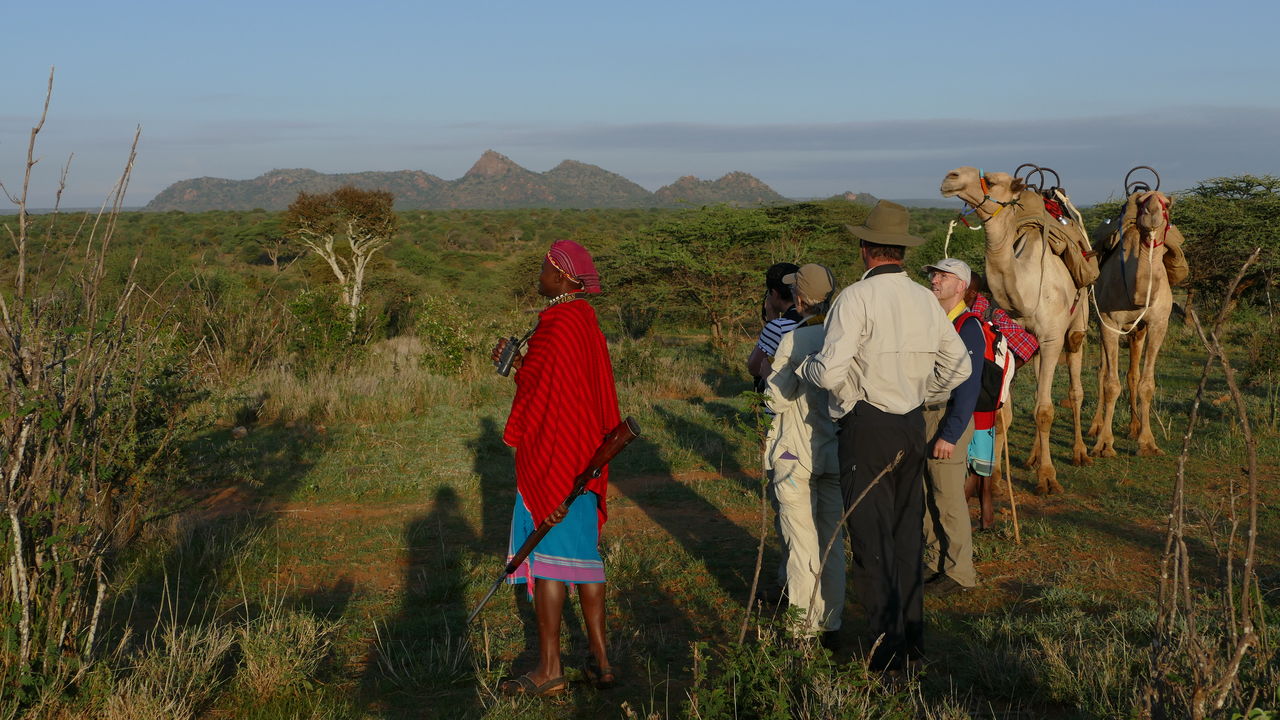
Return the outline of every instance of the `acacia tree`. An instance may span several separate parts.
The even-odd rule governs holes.
[[[1255,292],[1260,288],[1270,305],[1270,289],[1280,265],[1280,234],[1276,229],[1280,222],[1280,177],[1268,175],[1241,175],[1206,180],[1180,196],[1172,208],[1173,218],[1188,240],[1187,254],[1191,270],[1191,286],[1206,299],[1215,298],[1255,247],[1263,250],[1241,283],[1241,293]]]
[[[710,329],[713,342],[723,344],[726,323],[750,314],[760,301],[763,269],[769,264],[770,245],[780,234],[781,226],[759,210],[738,209],[720,205],[680,214],[621,242],[614,253],[605,258],[611,285],[624,291],[620,301],[653,308],[693,308],[702,314]]]
[[[349,185],[329,193],[311,194],[302,191],[286,211],[284,225],[287,234],[297,239],[328,264],[340,285],[342,303],[348,307],[352,333],[356,328],[362,303],[365,275],[369,262],[377,252],[389,244],[398,226],[398,219],[392,209],[394,198],[391,192],[383,190],[362,190]],[[345,240],[345,249],[340,249],[338,239]]]

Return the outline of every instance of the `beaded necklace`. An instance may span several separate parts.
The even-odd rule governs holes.
[[[561,303],[567,302],[576,298],[577,291],[573,292],[564,293],[549,300],[546,306],[548,308]]]

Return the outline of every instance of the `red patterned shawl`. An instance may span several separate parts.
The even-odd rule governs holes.
[[[606,343],[593,308],[584,300],[573,300],[544,309],[515,378],[516,392],[503,437],[505,443],[515,448],[517,487],[536,523],[541,523],[568,494],[577,475],[583,471],[606,434],[620,421],[614,380]],[[607,468],[586,487],[599,496],[599,525],[603,525],[607,515],[605,502],[608,473]]]

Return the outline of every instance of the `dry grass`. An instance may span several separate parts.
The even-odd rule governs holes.
[[[262,398],[259,421],[305,421],[315,423],[358,423],[393,422],[429,413],[440,407],[468,407],[475,402],[475,380],[481,369],[468,365],[460,377],[442,376],[424,367],[422,361],[423,344],[414,337],[400,337],[376,343],[367,354],[329,371],[317,371],[303,377],[286,367],[276,366],[254,377],[248,385],[249,395]]]
[[[496,375],[486,356],[469,358],[458,374],[442,374],[423,361],[428,347],[419,337],[403,336],[376,343],[367,353],[331,370],[318,370],[302,376],[287,366],[275,366],[252,377],[243,392],[254,399],[255,413],[261,422],[366,423],[397,422],[431,413],[442,407],[473,407],[511,389],[510,380]],[[663,398],[711,397],[716,394],[705,377],[705,359],[666,351],[652,341],[623,339],[610,344],[620,396]]]
[[[320,665],[329,653],[333,631],[332,625],[309,614],[278,608],[246,624],[239,629],[240,648],[242,653],[242,665],[236,679],[255,696],[264,698],[280,693],[307,688]]]
[[[222,666],[234,644],[236,635],[231,628],[217,624],[183,626],[170,621],[153,634],[129,673],[107,698],[102,714],[104,720],[133,720],[137,718],[169,718],[175,720],[194,718],[223,682]]]

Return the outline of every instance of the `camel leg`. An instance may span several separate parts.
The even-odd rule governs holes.
[[[1041,435],[1038,431],[1033,434],[1033,445],[1025,465],[1026,469],[1036,469],[1040,463],[1041,455]],[[1033,407],[1038,411],[1040,403],[1040,386],[1044,371],[1042,371],[1042,361],[1044,354],[1043,349],[1033,359],[1031,363],[1033,368],[1036,381],[1036,402]],[[1049,364],[1049,368],[1055,367],[1053,364]],[[1033,417],[1037,416],[1033,410]]]
[[[1130,417],[1128,438],[1136,439],[1141,429],[1141,423],[1139,403],[1139,386],[1142,378],[1141,361],[1148,329],[1145,325],[1130,334],[1130,344],[1129,369],[1126,381],[1129,394]]]
[[[1068,351],[1069,389],[1073,418],[1073,438],[1072,463],[1077,466],[1087,466],[1093,464],[1082,437],[1082,412],[1084,392],[1082,378],[1082,365],[1085,352],[1084,331],[1073,331]]]
[[[1064,339],[1059,337],[1042,343],[1037,368],[1037,401],[1034,415],[1036,424],[1036,437],[1033,449],[1033,456],[1037,478],[1037,491],[1042,494],[1063,491],[1056,479],[1056,470],[1053,464],[1050,451],[1050,434],[1055,412],[1052,396],[1053,374],[1063,349]]]
[[[1114,457],[1116,453],[1114,447],[1113,423],[1115,407],[1121,388],[1118,372],[1119,335],[1103,327],[1100,338],[1101,354],[1099,377],[1100,390],[1098,411],[1101,415],[1100,419],[1095,418],[1098,428],[1097,439],[1092,452],[1097,457]]]
[[[1150,424],[1150,408],[1154,393],[1156,382],[1155,369],[1158,355],[1167,332],[1167,323],[1158,327],[1148,327],[1150,332],[1147,338],[1142,374],[1138,389],[1140,409],[1140,430],[1137,437],[1138,443],[1138,455],[1146,457],[1162,455],[1163,451],[1157,445]]]
[[[1098,386],[1097,396],[1099,400],[1087,434],[1092,437],[1098,437],[1102,431],[1104,415],[1104,399],[1106,395],[1106,379],[1109,371],[1108,356],[1105,350],[1106,346],[1106,335],[1108,331],[1103,327],[1100,333],[1100,352],[1097,376]]]

